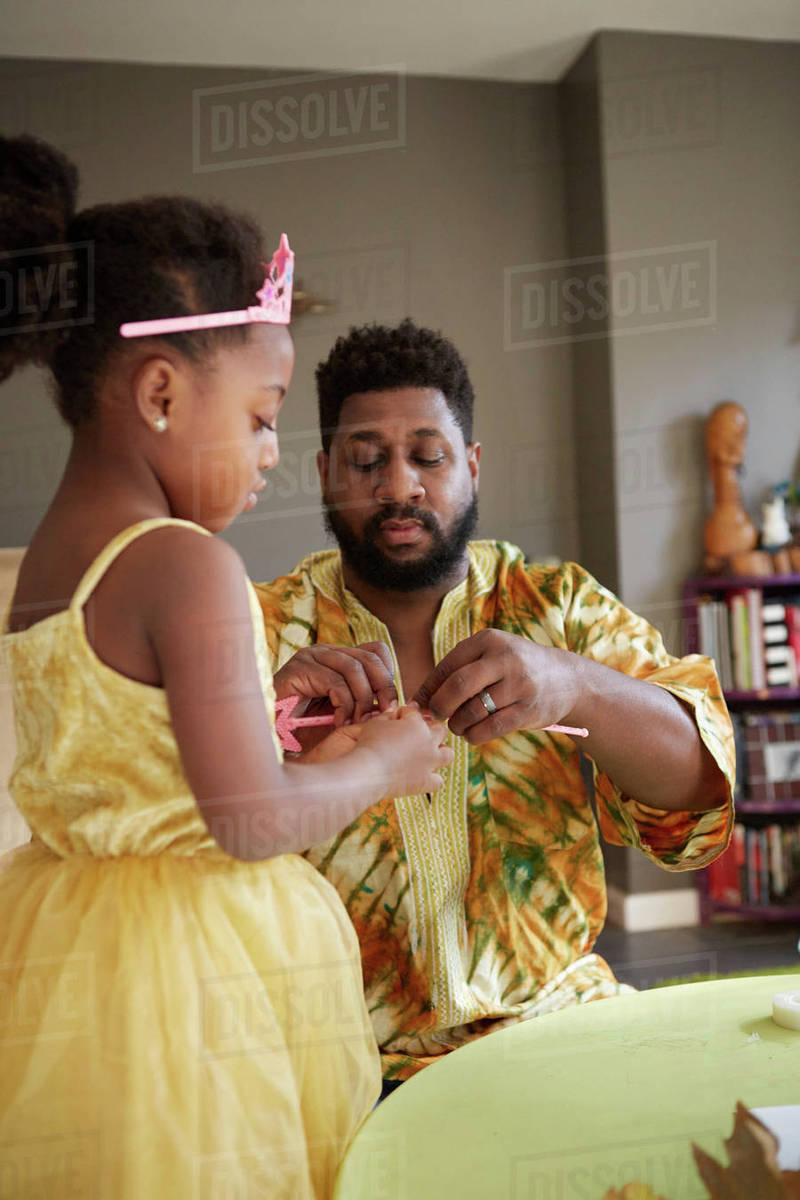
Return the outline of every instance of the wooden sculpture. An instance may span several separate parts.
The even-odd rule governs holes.
[[[768,575],[774,573],[771,554],[756,550],[758,534],[742,503],[738,474],[743,461],[748,422],[744,409],[735,402],[726,401],[717,405],[709,416],[706,426],[706,452],[714,494],[714,507],[704,526],[705,568],[711,573],[726,572],[737,574]]]

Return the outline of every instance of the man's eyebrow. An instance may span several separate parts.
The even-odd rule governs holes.
[[[351,432],[347,435],[348,441],[369,442],[384,440],[385,434],[379,430],[367,430],[356,430]],[[442,437],[441,430],[435,428],[424,427],[412,431],[411,437]]]

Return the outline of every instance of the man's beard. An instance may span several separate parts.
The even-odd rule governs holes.
[[[477,528],[478,516],[477,494],[473,494],[472,498],[444,535],[434,513],[411,506],[388,505],[366,522],[360,535],[353,532],[343,519],[341,513],[323,498],[324,520],[325,529],[338,543],[343,559],[353,572],[366,583],[376,588],[389,591],[410,592],[436,587],[445,582],[464,557],[467,544]],[[389,520],[415,520],[432,535],[432,543],[427,553],[411,562],[397,561],[386,554],[377,544],[381,524]]]

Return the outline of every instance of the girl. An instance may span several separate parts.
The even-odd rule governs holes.
[[[271,725],[273,698],[258,605],[236,552],[212,536],[256,503],[262,472],[277,463],[276,419],[290,382],[294,351],[285,325],[288,287],[267,321],[220,327],[219,312],[255,307],[264,272],[259,234],[247,219],[188,199],[158,198],[75,212],[76,171],[59,153],[32,138],[0,139],[0,246],[46,249],[7,260],[30,267],[16,273],[16,303],[0,349],[0,377],[31,359],[51,366],[59,409],[74,439],[63,479],[24,559],[3,645],[11,661],[19,751],[10,788],[34,835],[0,870],[0,1195],[22,1197],[67,1194],[123,1200],[266,1196],[294,1200],[329,1195],[342,1153],[380,1091],[378,1058],[363,998],[357,942],[336,893],[297,852],[332,836],[382,796],[434,791],[452,754],[441,745],[446,733],[412,709],[387,711],[364,726],[338,729],[315,750],[317,762],[283,765]],[[208,314],[209,328],[125,339],[119,333],[125,322]],[[78,305],[93,290],[94,319],[50,329],[60,280]],[[67,273],[53,272],[55,242],[76,247]],[[275,269],[291,285],[285,254]],[[31,311],[38,303],[38,332],[31,330]]]

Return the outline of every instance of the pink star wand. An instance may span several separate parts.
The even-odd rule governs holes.
[[[302,751],[302,746],[294,735],[293,730],[299,727],[321,726],[334,724],[335,714],[329,714],[313,717],[296,717],[292,715],[299,699],[299,695],[291,695],[276,702],[275,711],[275,727],[280,742],[284,750],[291,751]]]
[[[292,695],[276,702],[275,724],[278,737],[284,750],[294,752],[302,750],[302,746],[294,735],[293,730],[300,727],[333,725],[335,718],[334,713],[313,717],[296,717],[292,715],[299,699],[299,695]],[[588,737],[588,729],[558,725],[551,725],[543,728],[547,731],[566,733],[578,737]],[[367,714],[365,719],[369,719],[372,714]]]

